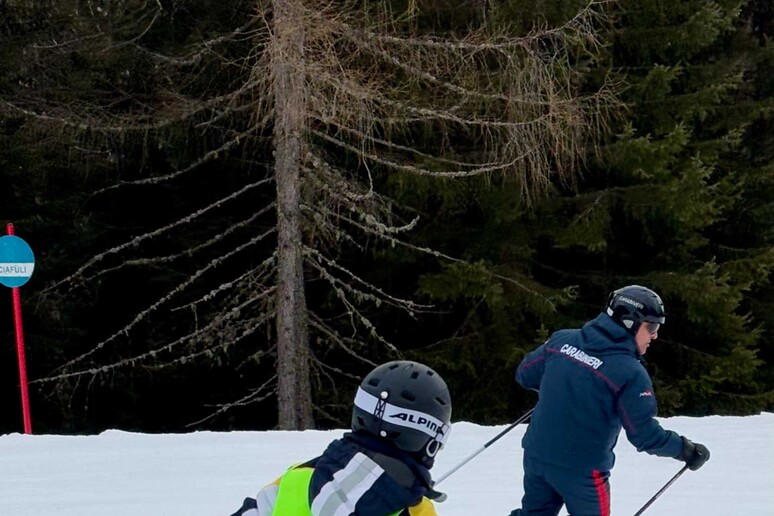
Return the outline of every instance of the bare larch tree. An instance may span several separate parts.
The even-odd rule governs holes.
[[[249,343],[259,358],[276,352],[276,377],[259,379],[260,388],[215,413],[277,393],[280,429],[303,429],[313,426],[312,377],[340,372],[319,350],[332,347],[372,365],[380,349],[395,357],[401,353],[375,326],[367,310],[389,307],[414,315],[426,308],[414,300],[392,295],[337,259],[340,246],[363,250],[373,242],[407,247],[443,260],[458,260],[432,249],[410,246],[404,235],[422,221],[404,211],[378,189],[384,178],[392,174],[422,175],[442,180],[503,173],[519,179],[521,197],[532,201],[554,181],[570,181],[586,144],[600,131],[615,96],[609,83],[581,92],[577,58],[595,54],[605,1],[591,0],[559,26],[536,25],[526,33],[515,35],[512,28],[490,25],[483,16],[464,33],[426,29],[416,1],[405,11],[395,13],[389,1],[256,0],[253,13],[238,20],[238,27],[170,48],[149,42],[176,7],[160,2],[113,2],[109,10],[97,10],[91,2],[62,3],[55,11],[71,19],[58,39],[25,47],[39,61],[74,51],[91,55],[126,52],[143,58],[158,87],[152,96],[127,95],[120,111],[104,99],[82,98],[64,83],[62,95],[45,99],[27,87],[0,95],[0,112],[26,118],[35,131],[55,129],[83,146],[87,132],[92,148],[99,147],[97,134],[113,142],[135,134],[158,145],[180,129],[213,135],[195,157],[144,177],[118,182],[114,187],[133,188],[178,180],[202,167],[217,167],[218,161],[270,143],[272,160],[267,177],[247,176],[239,187],[179,218],[93,256],[77,270],[46,290],[51,296],[131,265],[169,263],[201,255],[198,266],[114,333],[67,362],[40,383],[106,376],[119,368],[160,367],[215,357],[238,344]],[[146,244],[203,220],[230,203],[243,202],[259,190],[264,203],[224,230],[200,235],[198,244],[153,256]],[[149,350],[131,353],[127,344],[141,325],[159,326],[189,313],[189,330],[171,332]],[[319,314],[307,303],[306,290],[310,281],[327,284],[342,313],[339,320]],[[229,87],[200,88],[202,76],[217,74]],[[226,277],[219,266],[244,255]],[[257,223],[275,213],[273,228]],[[218,248],[218,256],[205,258],[208,250]],[[62,79],[54,75],[45,78],[49,85]],[[524,283],[525,295],[539,296]],[[273,329],[262,338],[260,329]],[[265,194],[272,183],[274,195]]]

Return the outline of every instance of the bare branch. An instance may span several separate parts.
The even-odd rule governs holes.
[[[150,232],[140,235],[129,241],[119,245],[95,256],[77,270],[72,274],[64,279],[57,282],[42,291],[47,292],[57,288],[63,284],[72,282],[77,278],[83,276],[85,271],[108,256],[119,253],[127,248],[139,246],[144,241],[153,238],[171,230],[181,225],[186,224],[200,217],[206,213],[217,208],[249,191],[270,181],[271,177],[257,182],[249,184],[237,191],[183,218]]]
[[[276,382],[277,376],[274,375],[251,393],[236,401],[218,406],[218,409],[206,417],[188,424],[185,426],[189,428],[197,426],[231,410],[236,407],[245,406],[263,401],[276,393],[276,386],[272,385]]]

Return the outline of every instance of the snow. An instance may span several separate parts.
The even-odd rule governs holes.
[[[179,515],[229,515],[239,507],[244,497],[253,495],[293,463],[304,461],[319,454],[330,441],[342,435],[343,431],[198,432],[185,434],[142,434],[113,430],[90,436],[34,435],[10,434],[0,436],[0,516]],[[661,418],[662,425],[708,446],[713,458],[699,471],[686,471],[644,514],[674,516],[697,514],[704,516],[774,516],[774,413],[764,413],[748,417]],[[449,495],[447,501],[436,506],[441,516],[504,516],[519,505],[521,494],[521,438],[526,426],[518,426],[437,486]],[[611,475],[613,515],[633,515],[683,466],[678,461],[637,453],[622,434],[617,450],[617,463]],[[458,464],[505,428],[455,422],[449,443],[440,454],[433,472],[437,478]]]

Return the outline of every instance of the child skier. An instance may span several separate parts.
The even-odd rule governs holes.
[[[292,467],[276,480],[262,489],[255,498],[246,498],[241,509],[232,516],[438,516],[431,501],[441,494],[432,490],[430,471],[436,455],[447,440],[450,431],[451,401],[445,381],[429,367],[413,361],[394,361],[379,366],[369,373],[362,382],[355,397],[351,425],[352,432],[330,443],[321,456]]]

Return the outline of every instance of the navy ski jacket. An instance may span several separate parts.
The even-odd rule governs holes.
[[[657,404],[649,374],[643,365],[633,337],[604,312],[586,324],[583,328],[557,331],[542,345],[527,355],[517,369],[516,378],[521,386],[539,391],[539,399],[522,442],[526,456],[539,461],[575,469],[609,471],[613,467],[615,459],[613,450],[623,427],[630,442],[639,450],[655,455],[678,458],[683,447],[682,438],[674,432],[663,429],[656,420]]]

